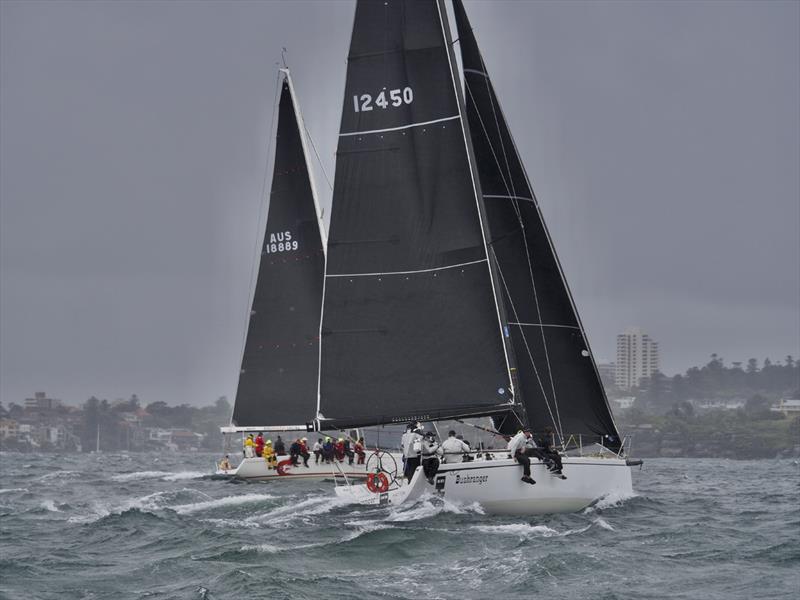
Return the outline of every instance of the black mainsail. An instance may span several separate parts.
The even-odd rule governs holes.
[[[267,220],[232,420],[234,426],[242,428],[303,428],[316,412],[319,344],[318,339],[324,268],[323,236],[305,149],[301,120],[296,110],[289,73],[285,71],[279,105],[274,167]]]
[[[516,358],[521,395],[530,425],[537,429],[550,425],[562,436],[580,434],[595,437],[602,436],[606,446],[616,450],[621,443],[595,363],[576,309],[535,196],[496,96],[461,0],[453,0],[464,73],[466,108],[490,235],[489,251],[497,270],[500,292],[508,320]]]
[[[501,329],[468,147],[454,80],[452,53],[444,24],[441,0],[358,1],[348,59],[344,104],[338,147],[325,281],[321,338],[319,410],[317,427],[330,429],[413,420],[433,420],[459,416],[507,413],[514,399],[509,388],[509,364]]]

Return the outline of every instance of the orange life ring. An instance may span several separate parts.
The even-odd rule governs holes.
[[[381,472],[377,473],[370,473],[367,478],[367,488],[374,493],[383,493],[388,491],[389,487],[389,481],[385,474]]]

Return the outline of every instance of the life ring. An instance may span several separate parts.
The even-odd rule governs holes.
[[[381,472],[377,473],[370,473],[367,478],[367,488],[374,493],[383,493],[388,491],[389,487],[389,481],[385,474]]]

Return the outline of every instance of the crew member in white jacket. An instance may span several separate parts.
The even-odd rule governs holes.
[[[448,439],[441,443],[441,447],[443,454],[443,463],[459,463],[463,462],[463,455],[469,452],[470,450],[469,446],[463,441],[457,438],[455,430],[450,430]]]
[[[420,455],[422,439],[421,429],[422,425],[416,424],[413,428],[409,429],[402,437],[401,442],[403,446],[404,466],[404,476],[409,483],[416,470],[420,465]]]
[[[530,464],[530,459],[527,454],[528,447],[533,445],[532,435],[529,429],[525,429],[517,433],[508,443],[508,451],[515,460],[522,465],[524,474],[521,480],[532,485],[536,483],[531,477]]]

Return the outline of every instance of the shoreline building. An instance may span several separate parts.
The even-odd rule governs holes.
[[[646,333],[640,327],[629,327],[617,336],[617,353],[615,369],[615,385],[622,390],[628,390],[639,385],[640,381],[644,378],[648,378],[655,372],[659,370],[659,353],[658,344]]]

